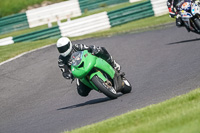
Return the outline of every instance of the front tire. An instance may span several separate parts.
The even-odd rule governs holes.
[[[113,87],[111,86],[109,86],[102,80],[97,76],[94,76],[91,80],[96,87],[103,93],[108,97],[112,99],[116,99],[118,97],[117,93]]]
[[[195,24],[198,29],[199,31],[200,29],[200,22],[199,18],[195,18],[194,20]]]
[[[200,14],[195,14],[195,15],[192,20],[192,23],[195,28],[197,31],[196,31],[199,35],[200,31]]]

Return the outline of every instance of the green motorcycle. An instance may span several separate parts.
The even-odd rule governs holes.
[[[71,67],[71,71],[74,77],[77,78],[84,84],[90,88],[103,93],[107,96],[112,99],[116,99],[119,95],[118,94],[118,92],[124,93],[122,94],[130,93],[132,89],[132,87],[128,80],[124,77],[124,73],[121,74],[116,70],[108,63],[104,60],[100,58],[95,56],[91,53],[90,53],[86,50],[82,51],[78,51],[72,54],[71,57],[72,64]]]

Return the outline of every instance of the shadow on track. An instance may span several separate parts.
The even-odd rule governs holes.
[[[113,99],[111,99],[107,97],[103,98],[95,99],[85,102],[86,103],[81,103],[76,105],[72,105],[67,107],[64,107],[56,110],[60,110],[71,109],[76,108],[84,106],[89,105],[100,103],[101,103],[112,100]]]
[[[180,41],[167,44],[168,45],[178,44],[183,43],[191,42],[196,41],[200,41],[200,38],[195,38],[197,39],[192,39],[188,40]]]

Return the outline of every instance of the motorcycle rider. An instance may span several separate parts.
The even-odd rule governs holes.
[[[112,55],[111,57],[110,55],[104,47],[97,47],[93,45],[94,46],[88,46],[84,44],[76,44],[72,45],[71,41],[66,37],[62,37],[59,39],[58,40],[56,45],[59,52],[60,53],[58,61],[58,65],[62,72],[63,77],[67,79],[74,79],[74,78],[71,72],[71,66],[72,62],[70,59],[71,55],[75,52],[78,51],[89,50],[87,51],[103,59],[109,63],[112,67],[118,71],[120,71],[120,66],[116,61],[112,59]],[[78,79],[77,80],[77,88],[78,94],[84,97],[88,96],[88,95],[91,90],[90,88],[85,85]]]
[[[168,0],[167,3],[168,8],[169,12],[169,16],[172,18],[174,18],[176,15],[176,26],[179,27],[184,26],[184,22],[183,24],[181,17],[178,13],[180,11],[181,5],[185,2],[191,2],[191,0]]]

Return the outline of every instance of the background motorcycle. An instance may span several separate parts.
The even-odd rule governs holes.
[[[199,5],[193,2],[185,2],[180,6],[182,7],[178,10],[180,10],[179,15],[181,15],[182,20],[184,24],[184,25],[188,31],[189,32],[191,31],[196,33],[199,34],[200,34],[200,10]]]

